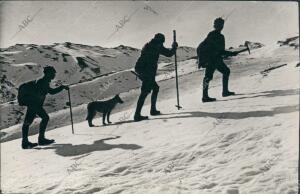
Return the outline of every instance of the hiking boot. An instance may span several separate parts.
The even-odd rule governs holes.
[[[22,149],[30,149],[35,147],[39,145],[36,143],[32,143],[28,141],[26,142],[22,142]]]
[[[235,93],[234,92],[226,91],[228,92],[223,92],[222,95],[223,97],[232,96],[230,95],[235,95]]]
[[[205,78],[204,78],[203,82],[203,86],[202,101],[203,103],[207,102],[211,102],[216,101],[216,98],[210,98],[208,94],[209,84],[209,80],[208,80]]]
[[[51,144],[55,142],[55,140],[53,139],[39,138],[38,143],[40,145],[47,145]]]
[[[147,120],[148,118],[148,116],[135,115],[134,118],[135,123],[136,122],[144,120]]]
[[[156,110],[151,110],[150,113],[152,116],[160,115],[162,113],[160,111]]]
[[[203,103],[207,102],[211,102],[216,101],[216,98],[204,97],[203,96],[202,101]]]
[[[91,124],[89,124],[89,127],[95,127],[95,125]]]

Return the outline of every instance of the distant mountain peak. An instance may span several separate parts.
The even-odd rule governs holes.
[[[244,45],[240,45],[239,47],[245,47],[245,45],[248,45],[250,49],[255,49],[260,48],[266,46],[263,44],[258,42],[246,41],[245,41]]]
[[[293,47],[298,48],[299,48],[299,36],[294,36],[289,38],[288,38],[284,40],[277,41],[277,44],[281,45],[279,46],[284,46],[284,45]]]
[[[139,49],[133,47],[127,46],[121,44],[121,45],[118,46],[113,48],[113,49],[122,50],[129,50],[138,51]]]

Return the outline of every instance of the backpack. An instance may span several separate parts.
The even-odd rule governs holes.
[[[206,68],[210,57],[210,51],[209,47],[204,39],[203,43],[202,41],[197,48],[197,51],[198,65],[199,70],[201,67]]]
[[[33,99],[36,95],[36,80],[32,80],[34,81],[31,81],[21,84],[18,89],[18,94],[17,99],[20,106],[28,106],[30,101],[34,100]]]

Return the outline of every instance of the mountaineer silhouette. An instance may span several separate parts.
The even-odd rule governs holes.
[[[43,104],[47,94],[52,94],[50,95],[56,94],[60,92],[64,89],[68,90],[70,87],[62,85],[54,89],[50,87],[50,82],[55,78],[56,72],[54,68],[50,66],[46,66],[44,69],[44,76],[40,79],[24,83],[19,87],[18,92],[18,99],[19,105],[23,106],[27,106],[27,110],[22,128],[22,149],[29,149],[34,147],[38,145],[47,145],[52,143],[55,141],[52,139],[45,139],[45,131],[49,120],[49,116],[43,108]],[[28,140],[28,136],[29,128],[36,116],[37,114],[42,120],[40,124],[39,132],[38,143],[32,143]]]
[[[159,90],[159,87],[155,79],[156,74],[157,70],[157,65],[160,53],[165,56],[169,57],[173,56],[178,46],[177,42],[173,42],[171,49],[165,48],[163,44],[165,41],[165,37],[162,33],[157,33],[151,41],[145,44],[141,52],[141,54],[136,63],[135,70],[142,82],[141,93],[138,100],[136,109],[134,117],[134,121],[139,121],[144,120],[149,118],[141,115],[141,111],[145,100],[148,94],[152,91],[151,100],[151,107],[150,114],[154,116],[160,114],[156,107],[156,103]]]
[[[197,49],[199,68],[201,67],[206,68],[205,72],[205,76],[203,80],[203,89],[202,102],[208,102],[215,101],[215,98],[210,98],[208,94],[209,82],[213,79],[213,75],[216,69],[223,74],[223,79],[222,81],[223,85],[223,89],[222,96],[225,97],[236,94],[233,92],[229,91],[228,86],[229,78],[230,74],[230,70],[227,66],[223,61],[223,56],[237,56],[238,52],[225,51],[225,37],[221,32],[224,26],[224,21],[221,17],[214,20],[214,30],[210,32],[204,41],[200,43]]]

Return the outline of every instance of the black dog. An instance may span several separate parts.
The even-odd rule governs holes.
[[[86,120],[88,120],[88,123],[90,127],[93,127],[92,121],[96,114],[96,112],[100,112],[104,114],[103,115],[102,119],[103,125],[106,125],[105,120],[106,115],[108,123],[111,123],[109,119],[111,111],[115,107],[117,103],[123,103],[122,99],[118,96],[120,95],[116,95],[115,97],[109,100],[105,101],[96,101],[92,102],[87,105],[88,112]]]

